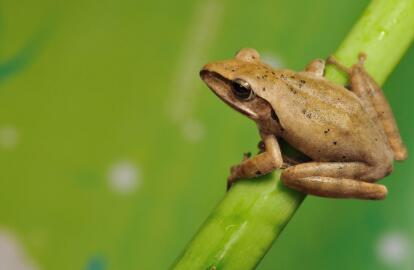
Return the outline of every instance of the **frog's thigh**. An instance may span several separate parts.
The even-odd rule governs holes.
[[[351,89],[362,99],[365,106],[369,103],[369,106],[377,113],[372,117],[374,121],[378,121],[386,134],[388,141],[393,151],[396,160],[403,160],[407,158],[407,151],[402,139],[391,108],[384,94],[380,87],[363,68],[363,63],[362,61],[358,64],[353,66],[352,71],[350,75]]]
[[[307,65],[305,69],[305,73],[309,73],[313,75],[315,75],[319,77],[323,77],[325,66],[325,61],[322,59],[316,59],[314,60],[313,60]]]
[[[242,163],[238,165],[232,167],[231,174],[228,179],[229,181],[230,186],[235,180],[243,178],[250,178],[266,174],[278,168],[282,167],[283,161],[280,150],[277,140],[274,135],[262,135],[264,146],[264,151],[261,153],[251,158],[242,161]]]
[[[367,112],[373,120],[375,122],[381,127],[382,127],[387,137],[389,143],[393,151],[396,160],[404,160],[407,156],[407,150],[402,140],[391,108],[379,85],[374,80],[364,69],[364,62],[367,55],[360,54],[358,63],[354,65],[349,69],[341,64],[332,55],[328,59],[328,63],[333,64],[343,71],[349,74],[350,78],[351,89],[360,99]]]
[[[361,180],[368,171],[370,167],[363,163],[359,162],[309,162],[290,167],[285,170],[282,175],[282,181],[289,187],[305,193],[324,197],[341,198],[377,199],[382,199],[387,195],[387,191],[386,187],[381,185],[365,182]]]

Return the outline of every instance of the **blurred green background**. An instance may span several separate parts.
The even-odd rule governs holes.
[[[367,4],[368,0],[336,1],[327,0],[301,1],[264,0],[260,1],[211,0],[203,1],[136,1],[128,0],[20,1],[2,0],[0,7],[0,270],[72,270],[77,269],[94,270],[167,269],[181,251],[211,210],[224,195],[229,166],[239,161],[243,152],[255,150],[258,137],[254,123],[233,111],[216,98],[198,78],[198,69],[209,60],[231,58],[240,47],[254,47],[261,53],[264,60],[274,65],[300,70],[310,60],[317,57],[325,57],[334,51]],[[414,269],[414,185],[413,158],[396,165],[394,174],[383,181],[390,189],[388,199],[380,202],[336,200],[308,197],[259,267],[259,269],[384,269]],[[384,85],[409,151],[414,152],[412,117],[409,109],[414,97],[412,77],[414,66],[414,51],[412,47]]]

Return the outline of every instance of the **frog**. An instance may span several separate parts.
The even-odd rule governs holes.
[[[277,169],[282,169],[281,180],[284,185],[303,193],[321,197],[378,200],[384,199],[388,193],[387,187],[376,182],[392,173],[394,161],[401,161],[407,159],[407,150],[402,139],[391,108],[381,88],[364,68],[366,54],[360,52],[358,61],[350,67],[343,66],[334,56],[324,59],[317,59],[310,61],[303,71],[298,72],[288,69],[276,69],[261,61],[260,54],[253,48],[245,48],[238,51],[233,59],[211,62],[201,67],[200,77],[212,92],[228,105],[255,122],[261,139],[261,151],[252,157],[245,154],[242,162],[231,167],[227,186],[231,186],[240,179],[256,178],[268,174]],[[289,158],[282,154],[279,142],[283,140],[306,156],[309,160],[302,162],[286,162]],[[339,84],[324,78],[325,68],[328,64],[333,65],[348,76],[348,85]]]

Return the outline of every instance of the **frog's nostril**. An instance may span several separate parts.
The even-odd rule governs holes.
[[[200,77],[203,79],[207,76],[208,71],[204,69],[200,69],[202,70],[199,72]]]

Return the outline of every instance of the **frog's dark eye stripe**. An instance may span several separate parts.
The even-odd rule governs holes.
[[[235,79],[232,84],[232,90],[235,96],[240,99],[242,100],[246,100],[251,99],[254,95],[254,93],[251,88],[249,84],[245,81],[241,79]]]

